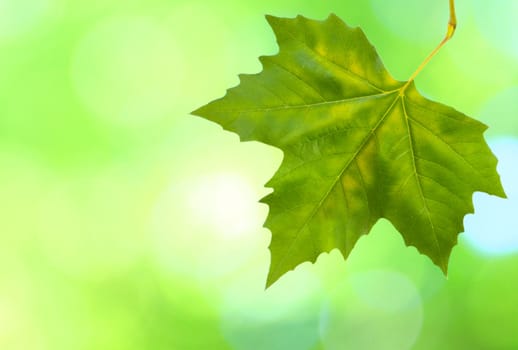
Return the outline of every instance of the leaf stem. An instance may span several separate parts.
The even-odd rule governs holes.
[[[444,38],[439,44],[425,59],[410,77],[404,86],[400,89],[400,95],[402,95],[408,86],[414,81],[417,76],[445,44],[452,38],[454,34],[456,29],[457,23],[454,0],[449,0],[449,7],[450,15],[447,28],[447,31]]]

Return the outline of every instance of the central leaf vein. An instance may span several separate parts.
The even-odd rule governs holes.
[[[411,155],[412,165],[419,194],[424,206],[424,210],[426,213],[428,221],[433,232],[432,236],[441,260],[441,268],[445,269],[446,267],[443,260],[443,256],[436,231],[426,199],[424,195],[420,178],[418,171],[417,173],[416,158],[414,148],[414,142],[412,132],[410,126],[410,117],[407,112],[405,104],[405,97],[403,94],[401,97],[401,102],[405,121],[409,138],[409,146]]]
[[[284,255],[278,263],[277,266],[281,266],[293,248],[301,232],[306,228],[309,223],[318,212],[324,202],[342,177],[345,172],[363,149],[368,142],[390,114],[400,97],[399,93],[379,120],[371,130],[364,138],[353,155],[345,164],[338,174],[331,183],[330,187],[328,189],[324,194],[315,207],[310,213],[296,232],[291,242]],[[276,268],[272,266],[272,270]]]

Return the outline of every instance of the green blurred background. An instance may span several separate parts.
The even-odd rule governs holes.
[[[457,0],[459,27],[454,38],[416,79],[422,94],[454,107],[492,126],[486,134],[498,158],[508,201],[475,194],[476,214],[465,217],[466,229],[452,255],[448,278],[413,248],[407,248],[390,223],[381,220],[370,235],[362,238],[346,263],[336,251],[321,256],[315,265],[303,264],[264,292],[264,285],[269,262],[269,231],[261,227],[268,209],[257,201],[268,192],[262,185],[274,174],[282,159],[281,151],[255,142],[239,143],[238,137],[205,120],[189,116],[190,111],[224,94],[225,89],[238,84],[238,73],[255,73],[261,69],[257,56],[276,53],[277,46],[263,14],[292,17],[298,14],[322,20],[332,11],[349,24],[362,27],[394,77],[404,81],[443,36],[448,18],[447,0],[307,0],[219,1],[197,0],[0,0],[0,324],[0,350],[166,349],[307,350],[368,349],[518,349],[518,37],[516,0]]]

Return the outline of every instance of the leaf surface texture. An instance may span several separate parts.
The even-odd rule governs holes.
[[[463,231],[463,217],[473,211],[472,195],[476,190],[505,197],[496,168],[497,161],[484,140],[485,125],[449,107],[429,100],[420,95],[414,85],[394,80],[384,67],[374,48],[359,28],[350,28],[334,14],[319,22],[300,16],[293,19],[266,16],[275,33],[280,49],[277,55],[259,57],[264,69],[255,75],[240,75],[240,85],[229,90],[224,97],[196,110],[193,114],[206,118],[239,135],[242,141],[256,140],[281,149],[285,155],[282,164],[267,186],[273,188],[273,192],[261,200],[270,207],[265,225],[272,232],[270,269],[267,280],[268,287],[285,273],[306,261],[314,262],[321,253],[338,248],[346,259],[362,234],[367,234],[379,218],[387,218],[402,235],[406,244],[426,255],[446,273],[450,254],[459,233]]]

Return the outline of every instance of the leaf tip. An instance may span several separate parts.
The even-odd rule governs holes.
[[[270,264],[270,267],[266,281],[265,286],[265,290],[269,289],[282,275],[283,274],[274,273],[273,270],[272,266]]]
[[[443,261],[440,265],[441,266],[439,266],[445,277],[449,276],[448,275],[448,259],[444,260]]]
[[[269,201],[272,196],[273,196],[273,192],[269,193],[260,199],[259,198],[259,203],[270,204]],[[265,184],[265,188],[271,188],[266,185]]]
[[[446,278],[448,275],[450,257],[451,259],[451,253],[454,247],[456,246],[458,237],[458,232],[454,240],[449,248],[446,248],[446,251],[443,250],[441,254],[434,259],[432,256],[429,256],[432,260],[435,265],[438,266]]]
[[[203,111],[204,110],[206,106],[204,106],[206,105],[202,106],[194,110],[189,113],[190,115],[198,117],[202,117]]]
[[[498,175],[497,188],[495,192],[495,195],[499,197],[504,199],[508,199],[508,197],[502,183],[500,175]]]
[[[325,20],[326,22],[329,21],[337,21],[341,23],[343,23],[345,24],[341,18],[334,13],[331,12]]]
[[[266,14],[265,17],[266,21],[273,27],[280,19],[281,18],[268,14]]]

